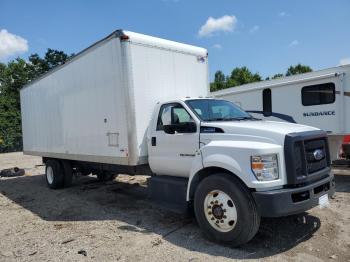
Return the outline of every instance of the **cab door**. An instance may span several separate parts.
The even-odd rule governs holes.
[[[183,107],[180,103],[168,103],[161,106],[158,113],[157,124],[152,126],[149,150],[149,163],[153,172],[159,175],[167,175],[188,177],[196,152],[199,148],[199,126],[191,115],[188,110]],[[174,127],[174,132],[169,132],[169,127]],[[186,129],[186,126],[192,126],[192,129]],[[179,126],[183,128],[175,128]]]

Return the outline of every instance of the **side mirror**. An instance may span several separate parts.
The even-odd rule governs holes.
[[[168,125],[164,125],[163,128],[164,132],[168,134],[174,134],[175,132],[182,133],[195,133],[197,129],[196,123],[194,122],[186,122],[184,123]]]
[[[184,122],[184,127],[183,132],[180,133],[195,133],[197,129],[197,126],[195,122],[186,122],[185,124]],[[179,130],[178,132],[180,132]]]
[[[175,125],[164,125],[163,128],[164,132],[168,134],[174,134],[175,132]]]

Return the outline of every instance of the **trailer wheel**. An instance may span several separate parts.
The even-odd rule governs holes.
[[[228,243],[233,246],[237,246],[246,243],[252,239],[258,231],[260,223],[260,216],[253,198],[251,194],[244,184],[232,175],[222,173],[209,176],[203,179],[198,186],[195,193],[194,204],[195,215],[198,223],[207,238],[214,241]]]
[[[68,187],[72,185],[73,175],[73,170],[71,165],[69,161],[65,160],[62,160],[61,162],[64,175],[64,187]]]
[[[49,187],[53,189],[58,189],[63,187],[64,185],[64,175],[63,170],[61,166],[59,161],[55,160],[48,160],[46,163],[46,180]]]

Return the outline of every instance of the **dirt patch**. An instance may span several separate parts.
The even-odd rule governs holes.
[[[114,182],[100,183],[93,177],[83,177],[74,182],[72,187],[61,190],[49,190],[42,175],[44,170],[38,157],[24,156],[20,153],[0,154],[0,169],[17,166],[26,170],[25,176],[10,178],[0,178],[0,261],[84,261],[88,260],[105,261],[222,261],[234,259],[277,261],[350,261],[350,172],[334,170],[336,174],[336,198],[331,200],[331,207],[323,209],[315,208],[309,212],[296,216],[271,219],[263,219],[259,232],[251,242],[239,248],[219,245],[206,240],[193,219],[161,209],[147,199],[147,188],[146,177],[119,176]]]

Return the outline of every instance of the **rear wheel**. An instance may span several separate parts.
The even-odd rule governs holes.
[[[219,242],[225,242],[230,244],[236,246],[246,243],[254,237],[259,228],[260,222],[260,216],[253,198],[250,192],[241,181],[229,174],[222,173],[209,176],[203,179],[198,186],[195,193],[194,204],[195,213],[197,221],[206,236],[211,240]]]
[[[46,163],[46,173],[45,171],[46,179],[47,183],[50,188],[55,189],[62,188],[64,185],[64,173],[59,161],[55,160],[48,160]]]
[[[72,185],[73,177],[73,170],[71,165],[69,161],[65,160],[62,160],[61,162],[64,175],[64,187],[68,187]]]

